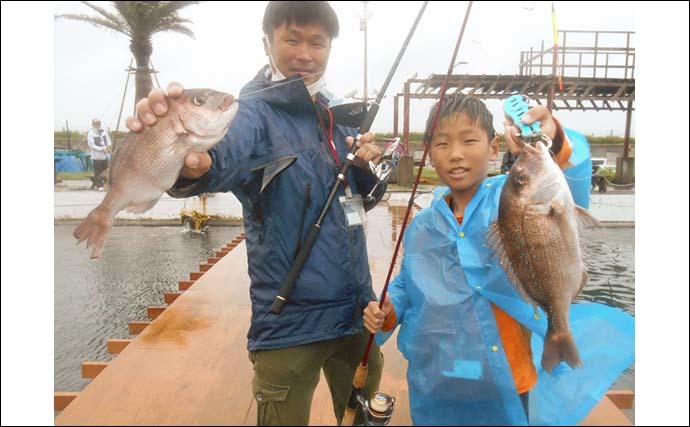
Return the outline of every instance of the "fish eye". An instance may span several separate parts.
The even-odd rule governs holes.
[[[194,105],[199,106],[203,105],[206,101],[207,100],[206,96],[200,95],[195,95],[192,100],[192,101]]]

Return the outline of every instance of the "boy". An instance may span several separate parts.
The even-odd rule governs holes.
[[[422,425],[526,425],[530,416],[528,398],[531,390],[542,380],[533,362],[531,330],[543,336],[545,328],[543,313],[537,319],[533,310],[519,297],[485,243],[485,236],[489,226],[496,218],[505,175],[486,178],[490,161],[498,157],[498,138],[493,128],[493,118],[481,101],[461,94],[447,96],[443,104],[436,129],[430,129],[437,104],[430,113],[424,142],[430,145],[430,159],[440,178],[449,188],[438,193],[431,206],[415,217],[404,238],[405,253],[400,274],[389,286],[390,299],[384,301],[383,310],[370,306],[365,310],[365,325],[372,334],[382,328],[389,333],[378,336],[380,343],[385,342],[396,325],[402,325],[397,339],[399,348],[409,362],[408,375],[411,414],[414,423]],[[588,191],[582,192],[578,187],[589,188],[589,182],[578,175],[582,163],[588,163],[589,148],[584,137],[578,133],[563,129],[544,107],[534,107],[523,120],[527,123],[537,120],[541,122],[543,132],[553,140],[552,148],[558,165],[571,169],[565,174],[577,205],[588,207]],[[568,396],[575,406],[553,404],[553,396],[559,397],[565,382],[557,387],[551,386],[543,399],[539,399],[540,414],[533,418],[540,422],[572,422],[592,407],[582,403],[579,389]],[[588,385],[602,375],[598,372],[577,370],[558,376]],[[518,154],[519,148],[515,141],[516,130],[506,122],[506,142],[513,153]],[[598,369],[614,369],[605,361]],[[619,336],[606,337],[615,341]]]

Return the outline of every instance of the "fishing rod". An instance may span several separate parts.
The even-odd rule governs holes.
[[[337,179],[316,221],[311,228],[278,292],[271,309],[273,313],[280,314],[287,302],[301,271],[320,232],[321,225],[341,185],[345,180],[345,176],[355,158],[355,154],[358,148],[358,143],[362,135],[369,131],[379,109],[380,104],[399,64],[413,34],[429,2],[425,0],[412,26],[384,83],[375,100],[369,108],[360,126],[356,137],[337,176]]]
[[[368,369],[367,365],[370,352],[374,338],[374,334],[370,334],[364,356],[354,375],[352,390],[344,414],[342,425],[353,425],[357,404],[364,400],[359,396],[366,382],[367,373]],[[410,213],[429,149],[431,143],[426,143],[425,148],[409,200],[404,219],[397,239],[395,248],[379,303],[379,309],[382,309],[385,298],[402,240],[409,218]],[[447,88],[454,66],[473,2],[471,0],[468,5],[447,73],[445,77],[440,91],[439,102],[430,129],[435,130]],[[373,401],[377,396],[375,395],[371,400]]]

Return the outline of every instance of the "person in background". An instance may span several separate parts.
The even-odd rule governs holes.
[[[100,119],[92,119],[92,127],[87,134],[87,142],[90,149],[94,172],[92,179],[92,185],[91,189],[95,189],[102,190],[107,180],[103,174],[108,168],[109,158],[109,149],[111,142],[109,135],[102,127]]]

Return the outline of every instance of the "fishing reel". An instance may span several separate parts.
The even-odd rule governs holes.
[[[393,170],[397,167],[400,158],[404,152],[404,147],[401,143],[399,138],[393,138],[391,139],[385,139],[386,143],[384,150],[378,165],[374,164],[373,161],[368,162],[370,170],[376,177],[377,183],[367,196],[367,201],[370,202],[374,200],[374,195],[378,188],[387,183]]]
[[[519,129],[519,136],[525,143],[533,145],[538,141],[543,142],[547,149],[551,149],[552,141],[547,135],[542,133],[540,123],[536,121],[530,124],[524,124],[520,118],[528,112],[530,99],[526,95],[517,94],[511,96],[504,101],[503,106],[506,119]]]
[[[378,390],[368,401],[360,395],[357,396],[362,411],[364,416],[366,426],[384,426],[389,423],[394,409],[395,399],[396,398]]]

